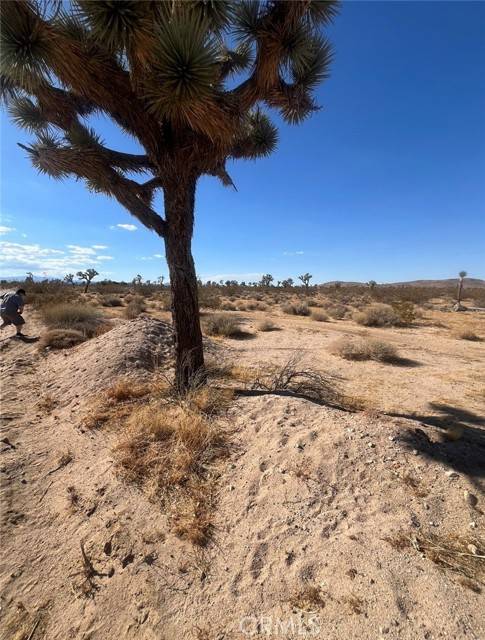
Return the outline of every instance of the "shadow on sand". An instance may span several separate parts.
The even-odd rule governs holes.
[[[429,403],[429,408],[433,413],[423,415],[400,413],[390,413],[391,416],[405,418],[420,422],[423,425],[436,429],[437,441],[430,439],[427,433],[420,429],[410,430],[401,436],[401,440],[411,448],[416,449],[425,456],[451,468],[460,473],[466,474],[476,479],[485,478],[485,416],[481,416],[467,410],[441,403]],[[457,427],[462,428],[462,435],[458,440],[448,441],[444,438],[446,430]]]

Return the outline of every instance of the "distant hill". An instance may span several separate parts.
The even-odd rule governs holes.
[[[430,287],[447,288],[457,286],[458,280],[457,278],[450,278],[452,279],[430,280],[418,280],[402,282],[388,283],[378,283],[379,286],[401,286]],[[485,280],[474,278],[464,278],[464,286],[471,288],[485,288]],[[331,281],[322,284],[323,287],[330,287],[339,284],[343,287],[350,286],[364,286],[368,283],[358,282]]]

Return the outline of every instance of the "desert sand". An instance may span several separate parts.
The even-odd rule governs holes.
[[[68,350],[40,352],[36,345],[13,341],[2,335],[1,356],[3,407],[1,456],[3,557],[1,569],[2,639],[109,640],[117,638],[227,640],[251,637],[344,639],[485,638],[484,497],[485,457],[485,342],[456,339],[453,330],[465,326],[485,337],[485,315],[429,311],[410,328],[361,328],[350,320],[322,322],[282,314],[280,310],[226,313],[240,317],[247,339],[207,338],[207,349],[213,359],[251,368],[282,364],[297,352],[306,366],[322,370],[360,409],[335,408],[306,399],[277,393],[238,397],[217,421],[230,433],[230,455],[218,465],[213,539],[203,549],[176,536],[163,509],[138,486],[125,480],[114,453],[124,428],[122,418],[99,428],[87,428],[86,421],[104,391],[120,378],[146,382],[171,366],[168,314],[153,306],[144,316],[128,321],[111,309],[113,329]],[[401,360],[396,363],[346,361],[328,351],[333,340],[343,334],[379,338],[396,346]],[[44,332],[39,315],[27,312],[30,334]],[[270,318],[279,330],[258,333],[257,323]],[[448,426],[460,426],[459,440],[442,437]]]

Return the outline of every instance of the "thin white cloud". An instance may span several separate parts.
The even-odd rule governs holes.
[[[101,265],[104,260],[112,260],[112,256],[98,256],[94,253],[86,252],[88,248],[70,244],[67,251],[44,247],[38,244],[26,244],[2,241],[0,245],[0,268],[2,276],[18,275],[30,271],[37,275],[52,277],[64,276],[66,272],[82,270],[92,266]]]
[[[198,276],[203,282],[209,281],[213,281],[217,282],[221,280],[225,281],[228,280],[234,280],[247,282],[254,281],[259,281],[264,273],[260,272],[250,272],[248,273],[230,273],[202,275]]]
[[[98,245],[91,245],[93,249],[100,250],[104,250],[108,248],[108,247],[109,246],[100,244]]]
[[[118,228],[121,229],[132,232],[137,230],[137,229],[136,225],[132,224],[118,224],[116,225],[112,225],[111,224],[110,229],[114,230]]]
[[[300,251],[284,251],[283,254],[285,256],[293,256],[304,255],[304,251],[298,250]]]
[[[15,231],[15,228],[2,225],[0,225],[0,235],[5,235],[14,231]]]
[[[92,256],[96,255],[96,251],[93,248],[89,247],[84,247],[77,245],[67,245],[67,247],[70,251],[73,254],[87,256]]]
[[[150,256],[144,256],[139,258],[139,260],[145,261],[149,261],[157,259],[162,259],[164,256],[161,254],[154,254]]]

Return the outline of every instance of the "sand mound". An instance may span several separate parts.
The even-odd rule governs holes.
[[[133,320],[124,322],[103,335],[88,341],[68,351],[50,354],[43,363],[46,379],[45,390],[54,394],[67,404],[76,398],[90,396],[112,384],[117,377],[135,372],[148,371],[163,365],[169,358],[172,347],[172,331],[170,325],[162,321],[142,316]]]

